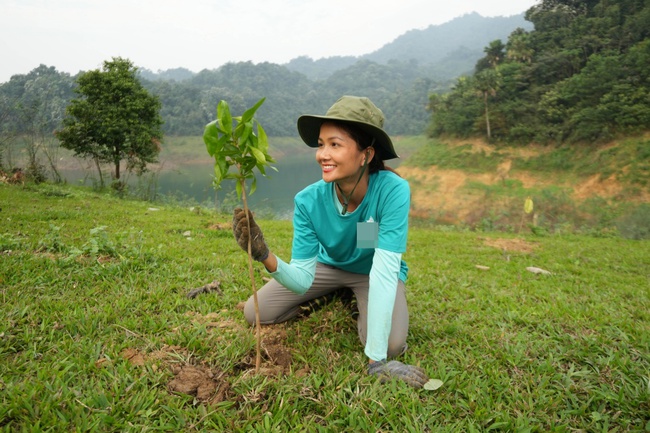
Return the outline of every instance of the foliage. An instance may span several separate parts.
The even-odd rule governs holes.
[[[44,181],[46,176],[46,169],[43,163],[46,161],[52,173],[52,178],[58,182],[62,181],[57,166],[59,144],[52,133],[60,124],[64,116],[66,106],[72,95],[73,82],[69,74],[60,73],[52,67],[41,65],[25,75],[16,75],[1,87],[0,96],[0,169],[4,166],[9,170],[17,167],[20,153],[24,151],[27,157],[25,172],[32,181]]]
[[[620,233],[626,238],[639,240],[644,239],[650,239],[650,204],[646,203],[643,203],[635,207],[630,212],[620,218],[617,225]]]
[[[485,50],[485,56],[478,61],[472,77],[461,79],[448,95],[430,100],[431,120],[429,131],[433,136],[449,135],[460,137],[478,135],[478,131],[468,125],[486,122],[477,111],[465,108],[469,101],[460,104],[455,102],[467,99],[466,86],[475,87],[487,103],[487,90],[495,88],[490,99],[490,113],[499,123],[491,135],[501,141],[524,144],[534,141],[544,143],[605,142],[613,138],[646,131],[650,122],[650,77],[647,66],[650,62],[650,42],[647,23],[650,18],[650,4],[633,0],[614,2],[608,0],[581,2],[558,0],[544,0],[528,10],[525,17],[535,25],[533,32],[518,29],[510,35],[505,45],[500,41],[493,41]],[[500,77],[498,89],[486,84],[485,73],[491,70],[497,71]]]
[[[292,358],[290,370],[278,375],[252,375],[246,362],[256,344],[236,305],[250,293],[230,230],[214,229],[214,222],[228,223],[230,215],[192,212],[182,207],[161,206],[159,211],[149,212],[149,203],[124,200],[74,187],[40,185],[27,189],[0,185],[0,202],[13,204],[2,209],[0,232],[21,240],[0,258],[0,426],[7,431],[306,431],[643,431],[649,429],[650,301],[647,289],[650,249],[648,241],[580,236],[518,236],[411,228],[406,259],[410,269],[407,294],[411,318],[408,350],[403,360],[418,365],[445,384],[436,391],[417,391],[398,383],[381,384],[365,373],[363,352],[348,305],[337,299],[308,316],[263,329],[283,336]],[[167,388],[178,365],[208,366],[230,385],[230,398],[211,406],[195,396],[173,393]],[[61,254],[36,252],[38,244],[49,231],[54,221],[65,244],[79,249],[88,242],[90,230],[101,224],[120,254],[108,260],[63,260]],[[263,221],[269,240],[283,256],[290,251],[292,229],[289,221]],[[192,288],[218,278],[224,293],[208,293],[189,300],[185,295]],[[141,235],[121,243],[114,240],[123,226]],[[549,270],[553,275],[533,275],[525,269],[530,265]],[[130,255],[130,248],[143,250],[144,256]],[[264,272],[255,275],[261,284]],[[190,229],[191,240],[182,234]],[[477,263],[490,269],[477,270]]]
[[[62,147],[74,151],[75,156],[92,159],[98,163],[109,163],[114,165],[114,178],[119,181],[121,176],[120,169],[121,161],[127,160],[127,171],[145,172],[147,163],[155,162],[160,149],[160,141],[162,137],[160,110],[160,100],[143,88],[136,75],[137,70],[129,60],[114,57],[112,61],[104,61],[103,69],[86,72],[77,78],[78,86],[76,90],[79,96],[68,104],[62,129],[56,132]]]
[[[256,167],[262,175],[266,175],[266,168],[275,161],[268,153],[269,146],[267,136],[262,126],[253,116],[266,99],[262,98],[252,107],[246,110],[241,117],[232,117],[229,105],[226,101],[221,101],[217,108],[217,119],[209,123],[205,128],[203,138],[209,155],[215,159],[213,184],[216,189],[221,188],[221,182],[225,179],[232,179],[237,181],[237,192],[240,198],[245,197],[245,182],[252,179],[251,194],[256,190],[256,178],[253,171]],[[229,171],[233,165],[236,169],[235,174]]]

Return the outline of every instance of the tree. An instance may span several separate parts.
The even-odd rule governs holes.
[[[148,92],[137,79],[137,70],[129,59],[113,58],[112,61],[105,61],[102,70],[94,70],[84,73],[77,79],[78,87],[75,92],[80,96],[72,100],[66,111],[62,129],[56,133],[62,147],[74,151],[75,155],[94,160],[100,175],[100,181],[103,186],[100,163],[114,164],[114,179],[119,181],[121,176],[120,164],[123,159],[127,161],[126,170],[130,171],[134,169],[139,173],[146,171],[146,164],[155,162],[160,150],[160,142],[162,138],[162,119],[159,113],[161,106],[159,99]]]
[[[506,45],[506,58],[513,61],[531,64],[534,52],[530,45],[530,38],[528,32],[521,28],[518,28],[511,34]]]
[[[488,96],[495,96],[499,88],[501,78],[498,71],[491,69],[485,69],[475,75],[475,85],[479,95],[483,98],[484,108],[484,113],[486,128],[486,133],[488,141],[491,140],[492,135],[489,115]]]
[[[259,372],[261,360],[261,326],[258,301],[253,268],[252,237],[250,213],[247,201],[246,186],[246,181],[251,179],[250,195],[256,190],[255,167],[262,175],[266,176],[266,168],[275,161],[268,153],[268,140],[266,132],[254,117],[255,113],[264,102],[266,98],[262,98],[252,107],[246,110],[241,116],[233,118],[228,104],[225,100],[220,101],[217,107],[217,119],[206,125],[203,137],[208,153],[215,158],[213,186],[218,190],[221,186],[221,182],[225,179],[233,179],[237,181],[236,186],[237,193],[243,202],[247,228],[247,245],[249,272],[254,300],[255,309],[257,341],[256,348],[256,373]],[[229,172],[233,165],[236,169],[235,173]]]
[[[59,144],[52,133],[61,125],[67,103],[73,94],[71,90],[73,82],[68,74],[57,72],[55,68],[41,65],[23,78],[25,78],[19,112],[21,129],[25,139],[26,150],[28,157],[27,176],[37,182],[45,180],[44,168],[39,161],[39,153],[43,153],[47,159],[55,182],[62,182],[62,177],[57,167]]]

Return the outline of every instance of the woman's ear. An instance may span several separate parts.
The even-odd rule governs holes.
[[[367,148],[366,148],[364,152],[365,152],[364,162],[365,164],[369,164],[371,162],[375,155],[375,151],[374,147],[369,147]]]

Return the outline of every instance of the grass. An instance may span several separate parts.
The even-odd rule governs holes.
[[[457,146],[451,146],[435,139],[431,139],[421,144],[410,157],[407,163],[412,166],[426,168],[433,165],[447,169],[458,169],[470,172],[496,172],[498,165],[503,159],[503,155],[497,151],[489,155],[484,151],[473,151],[473,146],[469,143]]]
[[[408,351],[401,360],[423,366],[431,377],[445,381],[438,391],[413,390],[398,382],[382,385],[367,375],[355,323],[340,298],[306,317],[264,330],[278,332],[293,361],[285,374],[252,374],[244,361],[254,350],[254,336],[236,305],[250,295],[245,255],[233,240],[228,224],[231,216],[193,209],[125,200],[70,186],[0,186],[0,431],[341,431],[423,432],[432,431],[586,431],[650,431],[650,242],[569,235],[541,237],[412,228],[406,258],[410,268],[408,295],[411,321]],[[227,399],[212,405],[192,396],[168,391],[175,367],[188,364],[203,365],[223,374],[230,390]],[[291,222],[261,220],[266,239],[278,256],[290,259]],[[223,294],[209,293],[188,300],[186,292],[215,279],[220,281]],[[530,265],[549,270],[553,275],[536,275],[526,270]],[[130,351],[145,355],[140,363],[124,355]],[[258,267],[256,276],[261,284],[265,273]]]

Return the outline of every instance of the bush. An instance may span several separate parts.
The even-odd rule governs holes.
[[[624,238],[640,240],[643,239],[650,239],[650,204],[643,203],[628,213],[625,214],[618,220],[617,225],[619,232]]]

